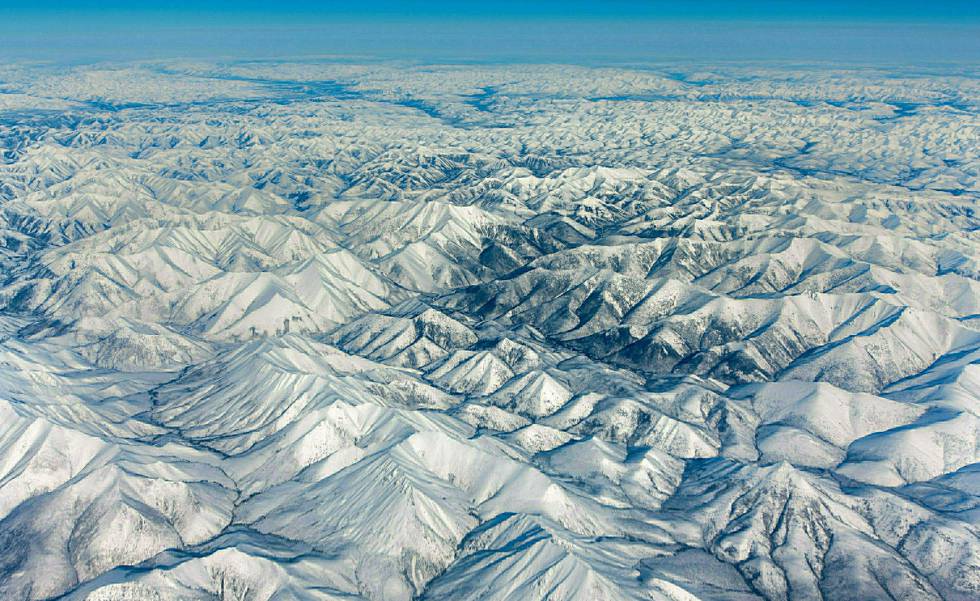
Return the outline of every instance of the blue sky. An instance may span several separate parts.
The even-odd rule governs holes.
[[[2,0],[0,10],[10,15],[56,18],[60,15],[77,14],[107,18],[137,18],[141,16],[168,14],[173,18],[190,20],[208,15],[230,17],[241,22],[257,20],[285,22],[295,19],[350,17],[447,18],[623,18],[672,19],[823,21],[956,21],[980,19],[980,2],[967,0],[912,1],[908,0],[827,0],[812,2],[797,0],[546,0],[447,1],[443,0],[59,0]]]
[[[245,58],[332,54],[352,54],[421,60],[537,60],[577,62],[649,61],[672,59],[762,59],[864,62],[980,62],[980,0],[827,0],[820,2],[780,0],[605,0],[500,0],[492,2],[429,0],[141,0],[0,0],[0,58],[75,59],[239,56]]]

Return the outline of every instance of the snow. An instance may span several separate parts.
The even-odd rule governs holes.
[[[67,65],[12,63],[0,72],[0,599],[123,599],[612,600],[977,599],[980,595],[980,316],[977,125],[980,85],[968,68],[749,64],[594,67],[567,65],[424,65],[330,60],[247,62],[231,60]]]

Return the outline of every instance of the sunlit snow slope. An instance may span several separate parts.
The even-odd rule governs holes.
[[[578,600],[976,600],[980,596],[980,78],[969,70],[652,65],[630,69],[563,66],[416,66],[349,63],[181,63],[77,65],[0,65],[0,599],[8,600]]]

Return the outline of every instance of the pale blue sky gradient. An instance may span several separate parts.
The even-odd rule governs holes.
[[[0,59],[72,60],[133,59],[180,57],[214,58],[218,57],[267,58],[339,54],[426,61],[520,61],[607,62],[689,59],[704,60],[797,60],[851,62],[980,63],[980,1],[942,0],[926,2],[868,0],[809,2],[778,0],[628,1],[543,0],[539,1],[453,2],[426,0],[337,2],[302,0],[150,0],[146,1],[94,0],[0,0]]]

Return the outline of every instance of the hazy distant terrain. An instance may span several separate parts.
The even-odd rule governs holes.
[[[967,68],[838,68],[769,64],[656,64],[627,68],[527,65],[187,61],[73,66],[4,63],[0,78],[0,599],[118,600],[455,599],[507,600],[978,599],[980,589],[980,77]]]

